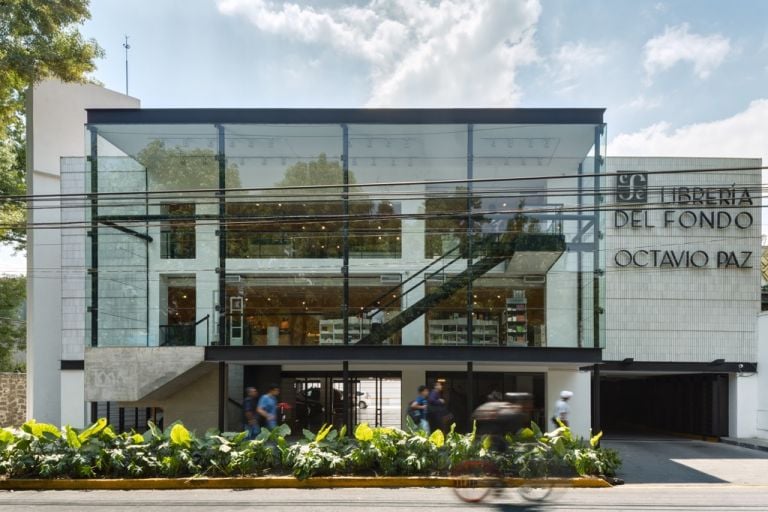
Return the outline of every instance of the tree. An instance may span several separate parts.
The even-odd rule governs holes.
[[[168,191],[198,189],[216,189],[219,185],[219,168],[214,151],[210,149],[194,148],[168,147],[162,141],[154,140],[138,153],[136,159],[147,169],[150,191]],[[225,172],[226,188],[239,188],[241,184],[238,165],[229,164]]]
[[[259,257],[258,251],[251,249],[251,240],[262,248],[261,256],[309,258],[340,258],[342,254],[342,229],[344,221],[343,186],[343,169],[338,161],[328,159],[324,152],[315,159],[296,163],[285,169],[282,179],[274,184],[275,190],[265,192],[250,202],[231,202],[227,205],[229,218],[233,221],[228,238],[228,254],[232,257]],[[349,208],[350,250],[353,255],[377,255],[384,257],[399,254],[401,222],[389,201],[373,201],[362,187],[357,187],[354,173],[349,171]],[[308,185],[323,185],[318,189],[293,188]]]
[[[95,68],[95,60],[103,55],[102,49],[92,40],[85,40],[76,28],[89,18],[88,0],[0,0],[0,195],[22,195],[26,193],[25,172],[25,129],[24,125],[25,105],[25,95],[28,88],[43,79],[55,77],[67,82],[83,82]],[[13,244],[20,249],[24,247],[26,238],[24,228],[25,203],[17,201],[4,201],[0,207],[0,242]]]
[[[22,365],[15,364],[13,360],[14,351],[25,349],[25,342],[26,330],[23,312],[26,283],[26,277],[0,277],[0,371],[12,371],[19,370]]]

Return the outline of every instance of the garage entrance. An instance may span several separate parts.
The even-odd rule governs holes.
[[[728,436],[729,417],[728,413],[729,405],[728,374],[629,375],[603,374],[600,387],[600,411],[603,431],[614,433],[649,432],[682,433],[717,437]]]

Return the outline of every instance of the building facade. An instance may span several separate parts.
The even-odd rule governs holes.
[[[289,109],[201,110],[139,109],[135,100],[104,91],[104,103],[76,86],[44,83],[32,94],[32,126],[41,130],[32,151],[32,178],[64,195],[50,208],[31,211],[30,278],[30,344],[31,417],[79,426],[104,413],[122,428],[139,427],[150,418],[167,423],[180,418],[195,428],[239,429],[244,386],[279,383],[288,421],[297,428],[362,421],[397,426],[418,385],[440,381],[458,428],[470,428],[469,412],[494,392],[527,391],[534,396],[534,418],[543,425],[561,389],[573,390],[572,423],[579,435],[601,425],[601,403],[616,400],[607,390],[634,390],[637,382],[672,374],[686,375],[696,394],[702,383],[730,399],[725,421],[732,430],[743,427],[750,413],[740,402],[752,391],[744,369],[753,370],[756,360],[755,320],[758,308],[759,194],[744,200],[760,183],[759,162],[742,161],[743,171],[671,173],[667,171],[722,167],[719,161],[606,160],[602,109]],[[40,145],[40,140],[63,129],[48,104],[57,94],[70,95],[66,132],[79,134],[81,144],[54,148]],[[48,241],[36,225],[56,218],[61,224]],[[52,152],[62,158],[39,168],[35,156]],[[605,418],[618,424],[632,419],[615,414]],[[722,419],[720,401],[707,416]],[[708,301],[703,313],[697,304],[703,293]],[[753,268],[745,257],[756,245]],[[50,399],[49,389],[61,389],[61,397]]]

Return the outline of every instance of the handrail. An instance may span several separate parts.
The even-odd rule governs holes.
[[[418,271],[408,278],[379,296],[363,308],[361,313],[376,309],[382,309],[387,307],[395,302],[400,298],[414,290],[429,278],[442,272],[462,258],[462,253],[455,257],[435,271],[428,273],[427,270],[438,262],[445,259],[455,251],[459,250],[461,246],[457,245]],[[419,276],[422,278],[415,284],[409,288],[399,293],[396,297],[389,300],[383,304],[376,304],[382,299],[389,296],[392,292],[402,287],[408,282]],[[499,240],[503,233],[492,233],[484,235],[484,239],[477,248],[479,250],[485,249],[490,244]]]
[[[401,288],[407,283],[420,275],[425,274],[427,270],[438,262],[446,258],[452,253],[460,248],[460,246],[456,246],[451,249],[416,272],[404,281],[402,281],[377,297],[370,303],[362,308],[362,313],[377,308],[381,308],[389,305],[397,299],[394,299],[382,305],[378,305],[378,302],[382,299],[389,296],[393,292]],[[461,257],[459,255],[450,262],[431,274],[429,275],[434,275],[451,265]],[[421,283],[422,279],[418,284],[399,294],[400,298],[401,297],[414,289]]]
[[[175,324],[167,324],[159,325],[159,329],[161,332],[165,329],[173,327],[196,327],[205,321],[206,325],[206,346],[210,345],[210,331],[209,326],[210,314],[207,314],[199,320],[193,323],[191,322],[187,323]]]

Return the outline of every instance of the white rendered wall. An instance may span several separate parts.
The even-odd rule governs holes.
[[[758,357],[757,361],[758,365],[758,372],[755,377],[758,396],[756,398],[756,436],[764,439],[768,439],[768,312],[763,312],[758,317]]]
[[[757,434],[756,422],[758,398],[758,382],[757,375],[753,374],[740,374],[738,373],[729,375],[729,437],[748,438],[755,437]]]
[[[63,425],[69,425],[76,428],[83,428],[87,421],[87,407],[84,394],[84,370],[66,370],[60,372],[60,391],[61,413],[60,423]]]
[[[591,373],[574,370],[559,370],[550,369],[547,374],[546,389],[546,409],[548,421],[552,416],[555,404],[559,397],[561,391],[566,390],[573,392],[573,396],[569,401],[570,412],[569,419],[569,424],[573,433],[577,436],[586,438],[590,435],[591,419]],[[547,426],[547,430],[552,428],[551,421]]]
[[[754,320],[760,308],[760,250],[761,234],[760,193],[761,175],[759,170],[673,174],[653,174],[661,170],[711,169],[760,166],[760,159],[643,158],[617,157],[607,159],[607,172],[628,171],[648,172],[649,204],[621,205],[627,209],[644,209],[660,200],[659,187],[685,186],[690,187],[752,187],[753,206],[729,210],[715,206],[714,211],[750,211],[755,221],[748,229],[696,227],[685,229],[677,225],[663,227],[663,210],[672,210],[674,220],[683,210],[708,211],[706,207],[695,205],[686,207],[664,204],[662,210],[647,210],[651,227],[642,226],[616,228],[613,212],[606,213],[606,346],[603,356],[604,360],[666,361],[707,362],[722,358],[729,362],[754,362],[758,356]],[[684,268],[618,267],[614,255],[621,249],[632,251],[642,250],[705,251],[713,257],[718,251],[751,252],[751,268],[716,268],[712,260],[706,268]],[[615,177],[609,177],[606,203],[615,204]]]
[[[65,416],[75,425],[84,408],[83,401],[78,405],[62,401],[60,360],[77,356],[68,343],[66,351],[62,343],[62,233],[53,229],[38,230],[30,229],[28,237],[27,264],[27,373],[27,416],[38,420],[58,424]],[[27,181],[30,195],[60,194],[60,158],[65,157],[85,156],[85,136],[86,108],[139,108],[139,100],[90,84],[66,84],[51,80],[37,84],[28,94],[27,117]],[[63,219],[58,208],[29,210],[29,223],[58,223]],[[67,386],[76,383],[66,376]],[[78,402],[83,390],[77,395],[72,395]]]

